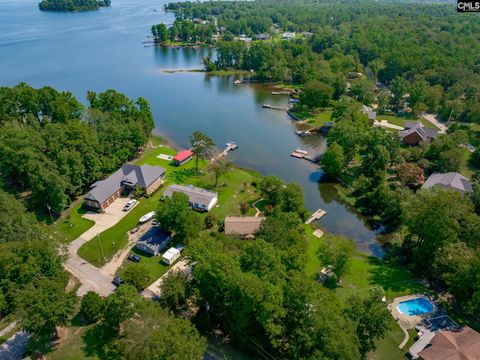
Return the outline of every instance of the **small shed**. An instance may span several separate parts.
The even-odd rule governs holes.
[[[191,150],[181,150],[177,155],[173,157],[173,164],[177,166],[179,166],[183,165],[192,159],[193,153]]]

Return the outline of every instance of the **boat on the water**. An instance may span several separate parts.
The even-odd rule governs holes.
[[[294,132],[297,133],[295,134],[301,137],[305,137],[308,136],[312,134],[310,131],[306,130],[307,131],[298,130]]]

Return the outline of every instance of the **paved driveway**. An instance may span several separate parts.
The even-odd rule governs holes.
[[[80,247],[88,241],[96,241],[95,236],[118,223],[129,212],[122,212],[124,206],[130,199],[118,198],[106,209],[105,213],[100,214],[94,213],[87,213],[85,217],[95,221],[95,225],[67,246],[69,258],[64,265],[66,269],[79,279],[81,285],[77,292],[78,296],[82,296],[89,291],[94,291],[103,296],[108,296],[116,287],[111,283],[112,277],[102,273],[100,269],[87,262],[78,256],[77,252]]]

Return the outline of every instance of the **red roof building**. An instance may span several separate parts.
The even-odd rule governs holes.
[[[178,166],[180,166],[192,159],[193,153],[191,150],[182,150],[174,157],[173,158],[173,163]]]

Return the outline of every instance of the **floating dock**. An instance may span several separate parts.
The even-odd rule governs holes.
[[[321,157],[321,154],[312,155],[308,155],[308,152],[304,151],[305,150],[295,149],[290,155],[293,157],[306,160],[314,163],[318,163]]]
[[[272,91],[271,94],[274,95],[289,95],[292,94],[288,91]]]
[[[309,225],[310,224],[314,221],[318,220],[324,216],[325,214],[326,216],[326,211],[322,209],[319,209],[313,213],[306,221],[305,224]]]

